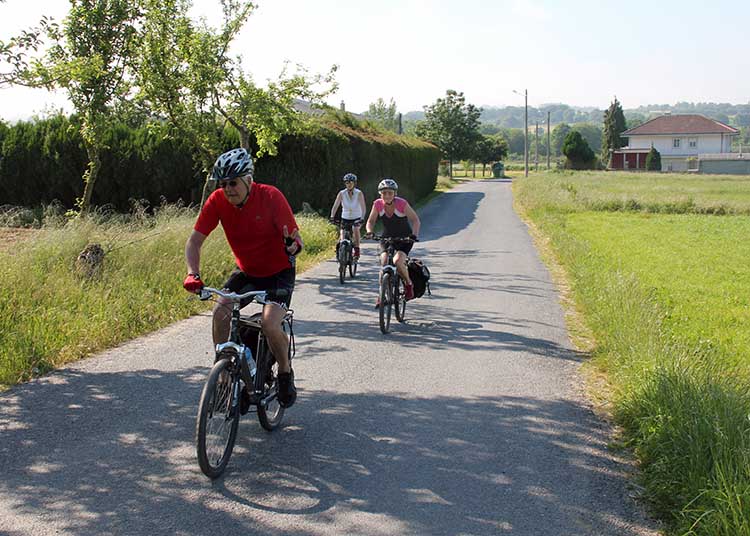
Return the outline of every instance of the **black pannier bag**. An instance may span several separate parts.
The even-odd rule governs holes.
[[[238,327],[240,338],[245,346],[250,349],[254,358],[257,359],[258,342],[260,327],[260,323],[261,313],[256,313],[249,317],[242,316]]]
[[[409,277],[411,278],[413,285],[415,298],[421,297],[427,292],[429,296],[431,294],[429,286],[430,272],[426,265],[420,259],[410,259],[408,265]]]

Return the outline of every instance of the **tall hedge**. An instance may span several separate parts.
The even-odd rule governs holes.
[[[286,195],[294,210],[301,210],[303,201],[324,212],[332,203],[336,192],[342,187],[341,178],[347,171],[356,173],[369,202],[375,196],[378,180],[390,175],[400,183],[400,195],[415,200],[432,191],[436,183],[439,154],[435,147],[415,138],[384,133],[376,130],[318,121],[304,128],[302,132],[282,138],[276,156],[265,156],[257,161],[256,180],[278,186]],[[117,124],[109,130],[106,140],[108,148],[103,155],[102,167],[92,201],[97,206],[107,205],[122,211],[129,210],[132,198],[158,205],[161,201],[199,203],[205,175],[196,166],[189,146],[185,141],[171,134],[166,124],[155,122],[139,127]],[[0,205],[40,206],[57,200],[71,209],[83,192],[82,176],[87,164],[86,154],[73,118],[57,116],[47,119],[0,127]],[[236,132],[228,129],[225,134],[226,149],[238,146],[239,138]]]

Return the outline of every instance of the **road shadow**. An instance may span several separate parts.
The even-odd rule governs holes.
[[[396,528],[399,534],[638,535],[638,521],[627,518],[624,489],[630,467],[607,452],[608,435],[593,415],[569,401],[516,398],[510,396],[411,398],[395,394],[358,393],[343,394],[305,389],[280,430],[264,433],[251,413],[241,423],[238,443],[225,476],[212,483],[197,470],[193,439],[196,406],[206,369],[196,368],[179,373],[154,371],[90,374],[64,370],[50,375],[41,387],[33,382],[0,395],[1,462],[4,469],[0,492],[18,516],[33,518],[37,526],[80,535],[117,534],[294,534],[318,536],[323,525],[327,534],[384,534],[377,526]],[[617,500],[601,502],[602,492]]]
[[[424,222],[420,237],[422,241],[434,240],[457,233],[467,228],[476,219],[476,212],[485,194],[480,192],[447,191],[419,210],[420,219]]]

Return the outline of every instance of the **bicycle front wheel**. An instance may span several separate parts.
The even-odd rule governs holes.
[[[405,282],[401,277],[397,277],[395,284],[393,287],[393,298],[395,309],[395,313],[396,317],[399,322],[404,322],[406,305],[405,290]]]
[[[379,315],[380,329],[383,334],[389,333],[390,321],[391,317],[392,297],[391,274],[385,272],[382,276],[380,288],[380,300]]]
[[[263,382],[262,391],[264,399],[269,398],[268,402],[264,403],[259,403],[257,409],[258,418],[261,425],[266,431],[274,431],[280,424],[284,415],[285,408],[281,406],[278,400],[278,365],[272,355],[267,345],[264,344],[260,352],[259,365],[257,375]]]
[[[196,428],[197,444],[197,454],[199,465],[203,473],[211,479],[215,479],[223,473],[229,461],[237,435],[240,413],[234,394],[239,388],[239,376],[232,373],[231,362],[227,359],[221,359],[213,367],[204,386],[200,401]]]

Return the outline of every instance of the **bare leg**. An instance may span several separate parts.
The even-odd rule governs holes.
[[[408,273],[408,269],[406,263],[407,255],[400,251],[397,251],[394,258],[398,273],[407,285],[413,285]]]
[[[268,342],[270,348],[279,366],[279,373],[290,372],[290,365],[288,357],[289,344],[289,340],[282,328],[282,323],[285,313],[284,309],[280,305],[273,303],[269,303],[264,306],[262,314],[262,328]]]
[[[232,302],[223,297],[219,297],[215,305],[213,310],[212,329],[212,333],[214,345],[226,342],[229,338],[232,310]]]

